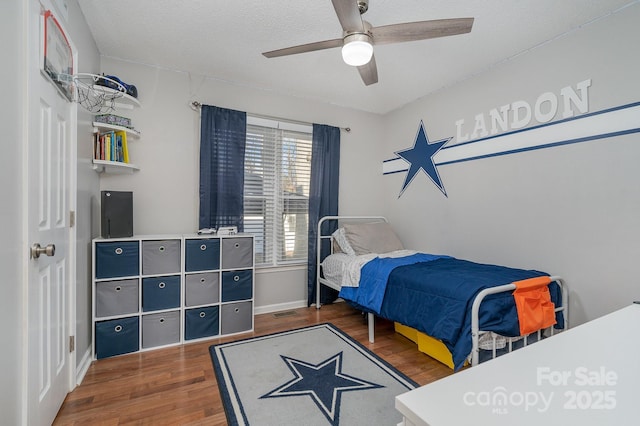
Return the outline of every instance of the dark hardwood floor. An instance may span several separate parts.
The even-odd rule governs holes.
[[[393,322],[376,319],[376,341],[372,344],[368,342],[365,317],[344,302],[324,306],[318,311],[315,307],[296,309],[292,314],[284,315],[264,314],[255,316],[255,332],[231,337],[211,340],[95,361],[91,365],[81,385],[68,395],[53,425],[226,425],[226,420],[208,349],[212,344],[272,333],[318,323],[329,322],[337,326],[418,383],[424,385],[453,373],[449,368],[418,351],[416,344],[394,332]]]

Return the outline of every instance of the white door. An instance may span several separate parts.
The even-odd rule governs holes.
[[[52,423],[71,386],[72,358],[70,354],[69,338],[71,305],[70,298],[72,271],[73,242],[70,222],[70,202],[75,199],[70,188],[74,164],[71,160],[75,146],[76,107],[60,95],[51,82],[40,73],[38,60],[39,40],[31,36],[29,43],[28,76],[28,105],[29,117],[25,180],[27,192],[25,233],[28,246],[24,256],[30,255],[27,268],[27,294],[25,308],[27,321],[26,350],[27,405],[26,420],[28,425],[47,425]],[[40,2],[29,0],[29,35],[40,34]],[[39,243],[43,251],[37,258],[33,246]]]

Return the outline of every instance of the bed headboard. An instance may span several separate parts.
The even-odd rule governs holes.
[[[317,245],[317,251],[319,262],[327,255],[333,253],[333,237],[332,235],[335,230],[347,223],[385,222],[389,223],[385,216],[325,216],[320,219],[318,223],[317,233],[318,237]],[[330,241],[329,248],[330,246],[330,252],[322,256],[322,243],[328,240]]]
[[[317,287],[316,294],[316,306],[320,307],[320,285],[322,281],[321,276],[321,264],[325,257],[333,253],[334,239],[332,235],[335,230],[347,223],[388,222],[384,216],[325,216],[320,219],[317,226],[316,273],[316,283]]]

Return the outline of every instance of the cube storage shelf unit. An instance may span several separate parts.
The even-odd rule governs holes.
[[[238,234],[221,236],[187,235],[152,235],[113,239],[95,238],[92,243],[92,275],[93,357],[99,359],[134,352],[143,351],[221,336],[254,331],[254,284],[255,280],[254,239],[252,234]]]

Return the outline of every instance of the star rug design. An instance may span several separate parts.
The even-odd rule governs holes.
[[[331,324],[321,324],[280,333],[211,346],[210,351],[228,422],[232,425],[321,425],[396,424],[403,420],[394,407],[395,396],[415,388],[417,384]]]

